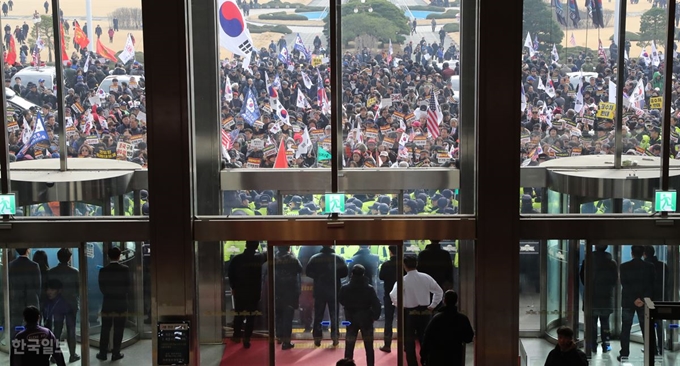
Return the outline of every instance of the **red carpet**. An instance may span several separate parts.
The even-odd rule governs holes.
[[[281,350],[281,346],[277,344],[276,353],[276,366],[299,366],[303,365],[314,366],[334,366],[338,360],[344,358],[344,341],[337,348],[333,348],[330,341],[324,341],[319,348],[314,347],[313,341],[294,341],[295,348],[285,351]],[[251,349],[244,349],[242,345],[227,341],[220,366],[263,366],[268,365],[268,340],[255,340],[251,341]],[[375,366],[393,366],[397,364],[397,353],[395,348],[390,354],[382,352],[377,348],[383,344],[376,341],[374,345],[375,353]],[[366,358],[363,343],[359,340],[355,347],[354,358],[357,365],[366,365]]]

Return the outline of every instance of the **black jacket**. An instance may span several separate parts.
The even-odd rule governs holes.
[[[389,299],[389,294],[393,288],[397,280],[397,265],[395,256],[391,256],[389,260],[383,263],[380,269],[379,279],[383,281],[384,289],[384,296]]]
[[[419,253],[418,258],[418,264],[417,268],[419,272],[425,273],[431,276],[439,285],[445,291],[452,288],[453,284],[453,264],[449,252],[441,248],[440,244],[431,244],[426,246],[425,250]]]
[[[645,262],[653,264],[655,268],[655,274],[654,291],[652,300],[657,301],[672,301],[672,286],[670,286],[671,280],[671,274],[669,268],[666,263],[659,261],[656,256],[655,256],[645,258]]]
[[[103,299],[102,312],[123,312],[127,311],[127,303],[128,297],[131,293],[131,281],[129,267],[114,261],[100,270],[98,279],[100,290],[103,295]]]
[[[368,279],[362,276],[360,277],[353,277],[347,285],[341,287],[338,297],[339,304],[343,305],[346,319],[355,325],[362,326],[371,326],[374,321],[379,319],[381,312],[381,304],[374,288],[368,284]]]
[[[655,270],[654,265],[646,262],[639,258],[634,258],[630,261],[620,265],[620,274],[622,289],[622,302],[621,306],[624,308],[637,308],[634,304],[636,299],[644,300],[645,297],[653,298],[655,278]]]
[[[77,312],[79,308],[80,290],[80,281],[78,269],[63,263],[59,263],[56,267],[51,268],[48,272],[48,278],[51,280],[55,279],[60,281],[62,284],[62,290],[61,294],[63,298],[69,305],[72,311]]]
[[[436,366],[440,365],[453,366],[464,365],[463,350],[464,344],[472,342],[474,336],[474,332],[467,316],[458,312],[456,306],[444,306],[441,311],[434,316],[426,328],[421,349],[421,358],[427,361],[427,366]]]
[[[261,292],[261,269],[265,259],[264,255],[253,250],[246,249],[244,252],[233,257],[229,266],[228,272],[229,282],[235,297],[245,300],[259,301]]]
[[[585,353],[574,346],[570,349],[564,353],[560,348],[558,344],[549,354],[546,360],[545,366],[586,366],[589,364],[586,357]]]
[[[274,274],[276,306],[290,306],[296,309],[299,305],[299,298],[301,290],[301,277],[302,267],[298,259],[291,253],[276,253],[275,260],[274,266],[275,270]]]
[[[365,268],[365,272],[364,276],[369,280],[369,284],[375,286],[375,280],[378,274],[379,257],[376,255],[371,253],[369,248],[362,248],[355,253],[351,260],[352,260],[350,268],[349,267],[350,273],[353,266],[357,264],[361,264]]]
[[[334,250],[325,246],[320,252],[312,256],[305,270],[305,274],[314,280],[313,295],[315,298],[321,296],[335,296],[341,288],[341,279],[347,277],[348,273],[348,268],[343,258],[335,254]]]
[[[611,254],[603,251],[595,251],[592,256],[593,264],[592,262],[593,277],[592,275],[593,295],[592,305],[594,309],[601,310],[611,310],[612,312],[615,305],[614,298],[614,290],[617,284],[618,276],[617,264],[612,258]],[[586,286],[585,277],[585,262],[583,262],[580,271],[580,278],[582,283]]]

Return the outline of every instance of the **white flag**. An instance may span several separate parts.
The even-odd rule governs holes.
[[[616,94],[617,96],[616,84],[614,83],[610,80],[609,83],[609,100],[608,98],[609,103],[616,103]]]
[[[529,32],[527,32],[527,35],[525,40],[524,47],[526,47],[528,48],[530,57],[532,57],[534,56],[536,52],[533,47],[533,43]]]
[[[651,61],[651,59],[646,50],[646,48],[643,48],[641,51],[640,58],[644,61],[646,66],[650,65]]]
[[[546,90],[545,84],[543,82],[541,77],[539,75],[538,80],[538,84],[537,89],[540,90]]]
[[[583,85],[583,81],[582,72],[580,76],[579,75],[579,80],[578,89],[576,94],[576,98],[574,107],[574,111],[578,113],[583,109],[584,105],[583,90],[582,92]]]
[[[636,103],[645,99],[644,82],[644,81],[641,77],[637,83],[633,91],[628,99],[630,104],[636,104]]]
[[[88,55],[84,65],[83,68],[84,73],[87,73],[91,60],[89,52]]]
[[[228,75],[226,75],[225,86],[224,92],[225,100],[228,101],[232,101],[233,99],[233,91],[231,85],[230,79]]]
[[[298,148],[295,155],[296,159],[300,157],[302,154],[306,154],[309,152],[312,145],[311,141],[307,127],[305,127],[304,132],[302,137],[302,141],[298,146]]]
[[[311,106],[300,90],[300,88],[298,88],[297,92],[297,96],[296,107],[306,109],[311,108]]]
[[[134,44],[132,41],[131,35],[129,33],[128,35],[124,49],[118,57],[123,63],[127,63],[129,61],[134,59],[135,57],[135,53]]]
[[[547,79],[546,85],[545,88],[546,94],[552,98],[554,98],[556,95],[555,91],[554,86],[551,79]]]
[[[308,75],[303,71],[301,71],[302,76],[304,84],[307,89],[311,89],[313,83],[312,82]]]
[[[219,0],[219,9],[217,13],[219,28],[219,37],[220,45],[235,54],[245,57],[249,60],[247,56],[251,55],[254,49],[252,39],[245,20],[241,11],[234,0]]]
[[[33,133],[32,129],[30,127],[28,122],[24,121],[23,126],[22,136],[21,136],[23,144],[26,145],[28,144],[30,140]]]
[[[556,46],[554,43],[553,48],[551,53],[552,57],[554,63],[555,62],[559,61],[559,55],[556,48]]]
[[[656,67],[658,67],[659,66],[661,61],[660,60],[658,52],[654,41],[652,41],[651,48],[652,55],[651,56],[652,65]]]
[[[521,82],[521,111],[524,112],[527,108],[527,103],[524,86]]]

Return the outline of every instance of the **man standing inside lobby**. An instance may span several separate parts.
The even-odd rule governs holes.
[[[121,255],[121,249],[117,247],[111,247],[108,252],[110,263],[99,271],[99,286],[103,296],[103,303],[101,312],[102,324],[100,339],[100,352],[95,356],[100,360],[106,360],[109,343],[109,337],[112,326],[113,328],[112,361],[122,359],[124,355],[120,352],[124,329],[127,316],[127,309],[128,297],[130,293],[131,281],[129,268],[125,265],[119,263]]]
[[[416,337],[422,346],[425,330],[430,320],[432,312],[442,300],[443,292],[441,288],[434,279],[430,276],[417,270],[418,261],[416,257],[412,255],[404,256],[403,262],[406,273],[403,279],[404,332],[404,344],[407,362],[407,366],[418,366],[415,343]],[[390,297],[394,305],[397,306],[397,282],[390,293]]]

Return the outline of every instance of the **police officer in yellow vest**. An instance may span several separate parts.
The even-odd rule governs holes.
[[[296,195],[297,196],[293,196],[288,204],[288,209],[286,213],[286,215],[297,215],[301,214],[299,212],[302,207],[302,199],[301,197]]]
[[[250,216],[254,216],[255,212],[250,206],[249,198],[247,194],[243,193],[242,192],[239,196],[240,202],[239,207],[236,207],[232,209],[232,214],[241,215],[245,214],[246,215]],[[240,214],[236,212],[241,212]]]

